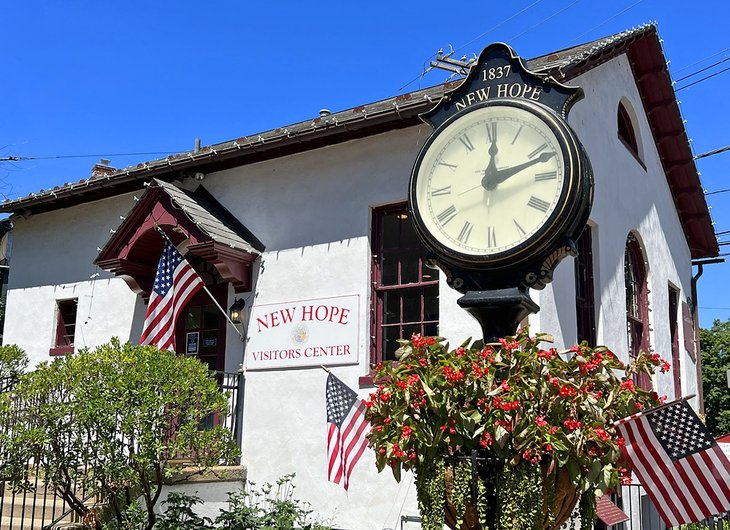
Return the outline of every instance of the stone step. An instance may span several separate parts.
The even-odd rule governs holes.
[[[37,493],[33,492],[20,492],[14,495],[11,491],[5,491],[0,499],[2,506],[0,510],[0,530],[37,530],[48,524],[67,510],[63,501],[50,493],[44,495],[42,491]],[[72,522],[71,518],[67,518],[68,522]]]

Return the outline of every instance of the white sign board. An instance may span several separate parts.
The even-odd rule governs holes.
[[[245,364],[248,370],[285,368],[309,366],[353,364],[358,363],[359,325],[359,295],[348,295],[338,297],[315,299],[283,303],[257,305],[253,306],[248,329],[249,340],[246,347]]]

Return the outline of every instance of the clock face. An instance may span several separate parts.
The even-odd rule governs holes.
[[[536,106],[521,103],[517,105],[507,104],[489,104],[469,110],[443,126],[426,146],[415,171],[411,188],[412,203],[424,230],[442,246],[465,257],[487,257],[503,254],[528,243],[547,227],[561,207],[567,182],[565,140],[547,112]]]

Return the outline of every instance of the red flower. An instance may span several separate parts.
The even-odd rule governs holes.
[[[414,460],[418,457],[417,456],[415,452],[411,452],[409,455],[409,459]]]
[[[465,349],[461,346],[460,346],[456,348],[455,353],[455,357],[460,358],[458,357],[463,357],[465,354]]]
[[[479,443],[482,447],[486,448],[493,444],[493,438],[490,433],[484,432],[486,433],[483,433]]]
[[[536,419],[536,424],[541,427],[542,427],[548,424],[548,423],[544,418],[544,416],[538,416]]]
[[[404,425],[403,430],[401,437],[404,438],[409,438],[413,431],[411,427],[407,426],[405,426]]]
[[[599,438],[602,440],[606,441],[610,440],[610,436],[602,427],[598,427],[594,429],[593,428],[593,433]]]
[[[519,344],[516,340],[508,341],[503,338],[498,338],[499,342],[503,348],[507,350],[508,354],[509,353],[518,348],[519,348]]]
[[[558,430],[559,428],[556,426],[552,426],[549,430],[549,434],[555,434]]]
[[[388,424],[391,422],[391,418],[387,417],[385,419],[384,417],[383,423],[387,425]]]
[[[631,379],[626,379],[625,381],[621,382],[619,386],[621,390],[627,390],[632,393],[635,392],[635,384],[633,380]]]
[[[378,451],[378,453],[382,455],[382,454],[386,454],[384,453],[386,452],[384,448],[380,448]]]
[[[670,363],[664,360],[662,360],[660,370],[663,374],[664,373],[668,372],[671,368],[671,367]]]
[[[546,443],[544,447],[545,451],[549,452],[552,451],[553,448],[551,444],[550,443]]]
[[[541,358],[548,360],[552,359],[556,354],[557,356],[557,350],[554,348],[552,348],[548,350],[540,350],[538,353],[538,357]]]
[[[569,418],[564,421],[563,425],[567,428],[571,430],[575,430],[580,428],[584,425],[580,421],[570,418]]]
[[[577,395],[577,390],[573,387],[567,384],[565,384],[559,389],[559,394],[564,397],[573,396]]]
[[[442,425],[439,427],[442,432],[444,432],[448,427],[446,425]]]
[[[503,380],[500,385],[503,391],[509,391],[510,389],[510,387],[507,381],[505,380]]]
[[[383,429],[384,428],[380,425],[379,425],[375,427],[375,429],[377,432],[381,432]]]

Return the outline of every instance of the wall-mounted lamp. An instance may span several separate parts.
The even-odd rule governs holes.
[[[245,306],[245,300],[236,298],[232,304],[229,309],[229,315],[232,322],[237,324],[242,322],[241,319],[241,313]]]

